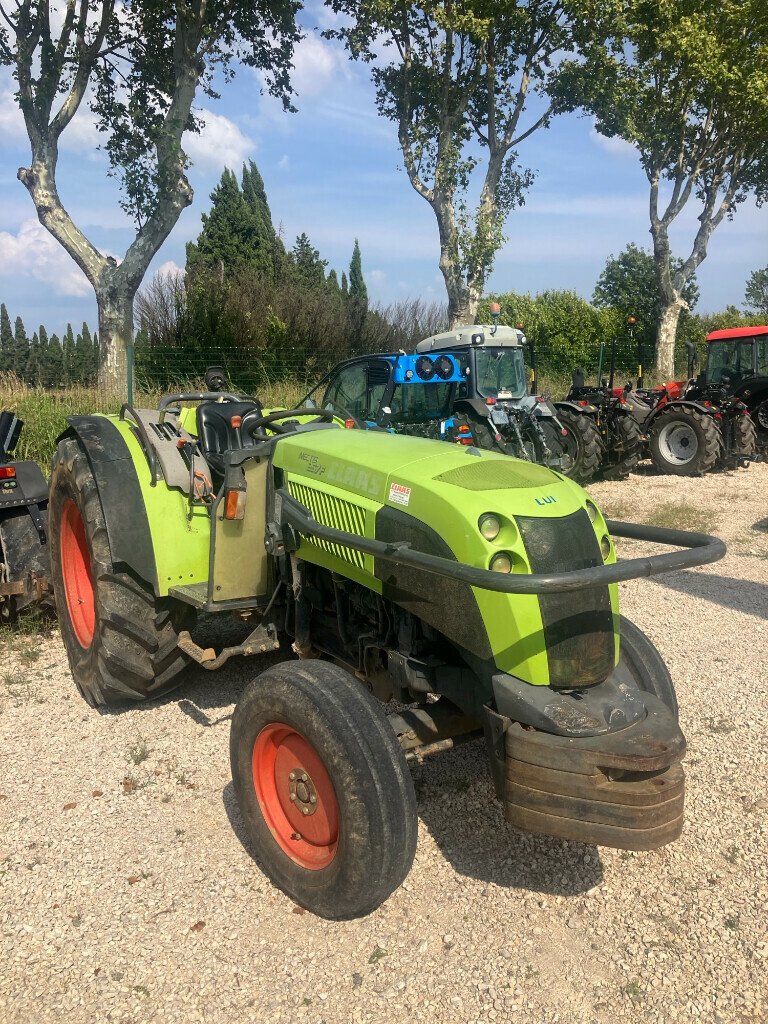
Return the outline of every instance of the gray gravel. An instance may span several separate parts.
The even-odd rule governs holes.
[[[669,1021],[735,1022],[768,1020],[768,748],[765,725],[768,714],[768,465],[746,471],[681,482],[645,474],[590,490],[617,517],[649,518],[658,504],[681,503],[715,519],[714,530],[731,544],[727,559],[703,570],[622,586],[623,610],[651,635],[672,668],[689,745],[687,825],[682,839],[660,852],[636,855],[521,834],[502,821],[477,743],[430,761],[416,771],[420,819],[418,852],[411,876],[382,909],[361,922],[327,923],[302,912],[266,881],[243,846],[229,778],[227,745],[232,704],[260,663],[244,662],[217,675],[194,673],[172,699],[121,714],[91,712],[75,693],[58,636],[7,644],[0,680],[0,1022],[109,1022],[283,1022],[518,1021],[532,1024]]]

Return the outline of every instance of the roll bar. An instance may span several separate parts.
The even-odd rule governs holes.
[[[479,589],[502,593],[539,595],[577,591],[661,574],[714,562],[726,554],[726,546],[720,539],[704,534],[609,520],[607,526],[612,536],[678,547],[685,550],[621,561],[616,563],[552,574],[504,574],[413,550],[407,542],[384,542],[359,536],[318,523],[307,508],[290,495],[285,489],[276,491],[279,523],[293,527],[301,535],[339,544],[394,564],[415,568],[462,582]]]

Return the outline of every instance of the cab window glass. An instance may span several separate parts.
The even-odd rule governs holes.
[[[757,374],[761,376],[768,376],[768,335],[761,335],[756,339],[757,343]]]
[[[396,386],[390,406],[393,420],[404,422],[418,422],[444,418],[450,414],[451,396],[454,384],[445,382],[432,382],[420,384],[400,384]]]
[[[497,398],[500,394],[512,397],[520,397],[525,394],[526,389],[525,370],[522,349],[509,347],[496,349],[486,348],[478,349],[475,354],[476,386],[477,391],[481,396]]]
[[[710,342],[708,350],[707,379],[713,383],[723,382],[726,378],[732,381],[737,380],[752,373],[752,358],[754,339],[749,338],[740,341],[728,340]]]
[[[326,391],[323,401],[324,408],[329,408],[342,417],[349,413],[359,419],[375,419],[389,379],[389,364],[383,361],[370,364],[363,363],[343,368],[331,382]]]

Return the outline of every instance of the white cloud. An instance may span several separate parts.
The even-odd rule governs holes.
[[[255,145],[254,141],[243,133],[235,123],[226,117],[205,109],[196,111],[204,125],[199,133],[187,132],[183,138],[183,147],[193,164],[200,169],[211,171],[221,171],[226,167],[238,170],[253,152]]]
[[[290,164],[290,160],[287,154],[284,154],[277,163],[277,167],[282,170],[284,170],[288,168]]]
[[[638,152],[632,144],[617,136],[609,137],[602,134],[593,126],[590,131],[590,138],[602,149],[610,155],[625,158],[629,157],[634,158],[638,157]]]
[[[12,87],[5,87],[0,92],[0,137],[10,140],[22,140],[25,136],[25,129],[22,115],[14,99]]]
[[[299,98],[311,98],[326,90],[336,79],[349,76],[347,59],[341,49],[325,42],[315,34],[308,34],[295,48],[293,60],[294,69],[290,78]]]
[[[36,219],[28,219],[23,222],[15,235],[9,232],[0,232],[0,277],[32,278],[44,284],[46,293],[52,290],[55,294],[69,296],[84,296],[89,294],[91,289],[87,279],[63,249]]]
[[[176,277],[180,275],[184,276],[184,270],[174,260],[167,260],[160,265],[155,272],[156,276],[171,276]]]
[[[386,281],[387,277],[386,273],[379,269],[372,269],[366,275],[370,281],[377,285],[382,285]]]

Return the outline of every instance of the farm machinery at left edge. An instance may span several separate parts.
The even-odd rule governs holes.
[[[1,411],[0,416],[0,622],[6,623],[14,620],[19,612],[35,602],[49,599],[48,526],[47,522],[48,486],[40,467],[34,461],[13,459],[13,453],[18,443],[24,423],[11,411]]]

